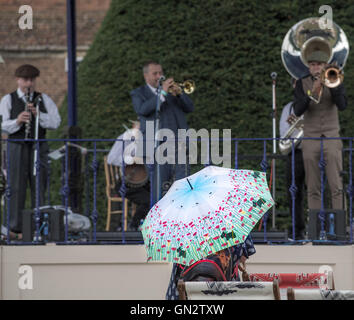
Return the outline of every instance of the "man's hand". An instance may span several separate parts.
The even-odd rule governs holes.
[[[28,123],[30,120],[30,113],[25,111],[24,111],[20,113],[17,118],[17,124],[19,125],[23,123]]]
[[[171,91],[171,93],[173,96],[177,96],[182,94],[182,90],[180,86],[179,88],[179,85],[175,83],[174,82],[170,89]]]
[[[162,84],[162,89],[166,92],[168,92],[169,89],[172,85],[174,81],[174,79],[173,78],[169,78],[165,80]]]
[[[294,114],[290,114],[286,121],[291,125],[297,120],[297,118]]]
[[[28,106],[31,113],[32,111],[32,113],[36,118],[37,112],[36,108],[33,103],[29,103]]]

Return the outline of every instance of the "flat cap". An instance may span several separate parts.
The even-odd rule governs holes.
[[[19,78],[35,78],[39,76],[40,75],[40,71],[35,67],[32,65],[28,64],[24,64],[17,68],[15,72],[15,76]]]

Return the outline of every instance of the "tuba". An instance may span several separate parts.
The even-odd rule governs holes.
[[[304,134],[303,129],[303,115],[299,117],[294,117],[295,119],[287,131],[284,135],[279,142],[279,149],[281,153],[281,154],[286,155],[290,153],[292,149],[292,137],[294,140],[294,148],[295,148],[299,145]]]
[[[281,49],[281,56],[283,64],[290,75],[295,79],[300,79],[308,75],[308,68],[307,57],[315,51],[321,51],[326,53],[329,58],[328,65],[323,71],[320,76],[322,84],[330,88],[338,86],[343,80],[343,71],[349,52],[349,43],[343,30],[336,24],[332,20],[332,27],[324,29],[320,27],[320,18],[307,18],[297,23],[289,30],[284,38]],[[298,118],[291,126],[284,136],[279,141],[279,149],[282,154],[287,154],[291,152],[292,142],[289,138],[293,138],[295,145],[299,144],[303,135],[303,118]],[[321,97],[315,102],[318,103]]]

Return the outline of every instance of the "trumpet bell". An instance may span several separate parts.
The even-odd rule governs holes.
[[[187,80],[185,81],[180,83],[174,82],[174,83],[178,88],[178,94],[182,93],[182,89],[185,94],[190,94],[194,92],[196,88],[195,82],[192,80]],[[171,87],[168,92],[172,93],[173,91]]]
[[[183,82],[181,86],[183,89],[183,90],[186,94],[190,94],[194,92],[196,88],[195,83],[193,80],[187,80]]]
[[[324,85],[330,88],[334,88],[340,85],[343,81],[344,77],[340,70],[336,67],[330,67],[326,69],[325,69],[321,76],[321,80]]]

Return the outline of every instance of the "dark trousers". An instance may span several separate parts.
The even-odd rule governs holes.
[[[141,219],[145,218],[150,208],[150,188],[149,184],[146,184],[145,186],[137,188],[128,188],[126,194],[127,199],[128,199],[136,204],[137,206],[135,214],[132,219],[133,220],[129,223],[131,227],[136,228],[139,226]]]
[[[130,187],[126,187],[125,194],[125,198],[131,201],[137,205],[136,211],[129,225],[130,227],[137,228],[139,227],[141,219],[144,219],[150,209],[150,187],[149,182],[143,186],[136,188]],[[121,183],[118,183],[116,189],[118,193],[121,187]]]
[[[331,205],[332,209],[343,209],[343,185],[342,178],[340,174],[343,168],[342,159],[342,153],[343,145],[341,140],[330,139],[328,140],[324,140],[323,145],[323,155],[326,166],[324,170],[326,175],[331,195]],[[319,140],[309,140],[311,139],[302,141],[303,155],[306,175],[307,195],[309,209],[313,209],[316,210],[321,209],[321,173],[319,165],[321,154],[321,144]]]
[[[31,143],[18,143],[8,142],[9,163],[7,165],[7,180],[10,187],[10,199],[7,203],[10,211],[10,221],[9,219],[10,230],[18,233],[22,232],[22,212],[25,206],[26,194],[27,186],[30,185],[31,199],[31,207],[36,208],[36,178],[33,174],[33,161],[35,144]],[[48,154],[49,148],[46,142],[40,142],[39,158],[41,164],[40,168],[39,195],[39,206],[44,205],[44,198],[47,181],[47,172]]]
[[[295,185],[297,189],[295,195],[295,233],[298,235],[305,230],[304,215],[304,205],[303,201],[304,197],[305,175],[304,163],[301,149],[295,149],[294,165],[295,165],[294,171],[295,181]],[[290,215],[292,216],[293,203],[291,193],[289,190],[292,184],[292,154],[290,153],[287,159],[287,169],[286,173],[288,190],[287,189],[289,207],[290,209]]]

